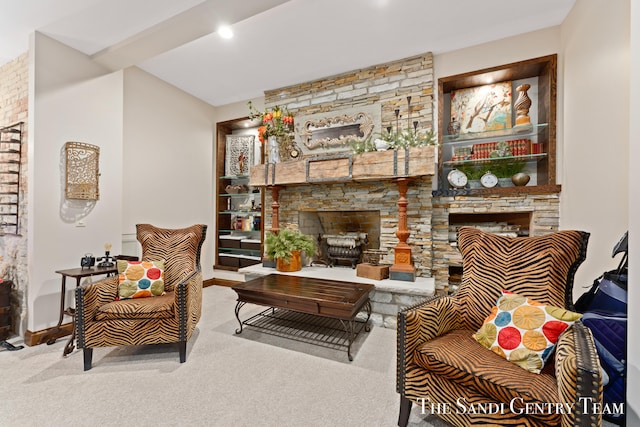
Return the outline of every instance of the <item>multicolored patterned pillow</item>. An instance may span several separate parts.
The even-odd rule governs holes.
[[[137,298],[159,296],[164,293],[164,261],[134,261],[118,260],[117,265],[119,276],[118,294],[120,299]]]
[[[534,373],[539,373],[553,351],[560,335],[583,315],[562,308],[543,304],[516,294],[503,290],[502,295],[480,329],[474,335],[475,340],[486,348],[525,369]]]

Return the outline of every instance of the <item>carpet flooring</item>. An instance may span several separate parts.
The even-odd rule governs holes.
[[[345,351],[311,345],[246,329],[239,335],[234,333],[238,325],[234,315],[235,293],[229,288],[213,286],[204,289],[203,316],[189,344],[186,364],[179,364],[177,347],[169,345],[99,348],[94,350],[93,369],[83,372],[82,352],[77,350],[65,358],[61,355],[67,339],[62,339],[52,345],[41,345],[12,352],[0,350],[0,426],[232,426],[364,426],[396,426],[399,398],[395,390],[395,330],[375,327],[368,333],[360,334],[353,348],[354,362],[349,362]],[[415,404],[409,421],[412,427],[445,427],[449,425],[433,416],[424,415]],[[245,305],[240,314],[243,319],[261,310],[258,306]],[[12,339],[14,346],[22,343],[19,339]]]

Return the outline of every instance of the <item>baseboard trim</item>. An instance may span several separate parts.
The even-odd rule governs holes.
[[[217,278],[215,280],[215,285],[218,286],[231,287],[236,285],[242,283],[241,281],[228,280]]]
[[[216,279],[214,278],[210,278],[212,279],[207,279],[203,280],[203,287],[207,287],[211,286],[216,285]]]
[[[53,338],[59,339],[59,338],[71,335],[73,331],[73,322],[69,322],[71,323],[62,324],[59,331],[55,332],[57,328],[53,327],[42,330],[36,331],[31,331],[27,330],[24,336],[24,344],[28,346],[35,346],[44,343],[44,338],[48,339]]]

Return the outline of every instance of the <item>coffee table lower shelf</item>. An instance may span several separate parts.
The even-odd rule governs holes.
[[[370,329],[368,324],[371,312],[371,303],[367,301],[364,308],[366,312],[351,320],[343,320],[272,307],[265,310],[241,322],[238,315],[240,308],[246,303],[238,302],[236,306],[236,314],[240,327],[235,332],[240,335],[244,326],[258,329],[265,333],[298,341],[334,349],[346,349],[349,361],[354,361],[351,352],[351,346],[362,330],[369,333]]]

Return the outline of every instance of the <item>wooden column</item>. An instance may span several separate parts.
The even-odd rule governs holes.
[[[401,178],[397,180],[399,193],[398,208],[398,229],[396,232],[399,242],[394,249],[395,257],[394,265],[390,269],[390,279],[394,280],[415,281],[415,268],[412,263],[411,258],[411,248],[407,243],[410,233],[408,229],[407,212],[407,208],[408,202],[406,196],[410,178]]]
[[[279,224],[279,206],[280,208],[279,199],[279,193],[280,187],[276,186],[272,186],[272,198],[273,200],[271,205],[272,209],[272,220],[271,231],[276,234],[280,231]]]

